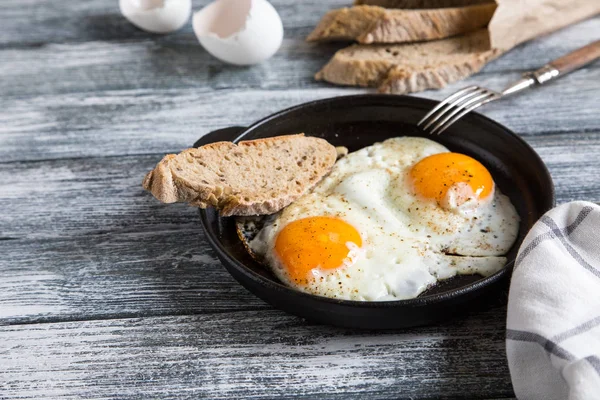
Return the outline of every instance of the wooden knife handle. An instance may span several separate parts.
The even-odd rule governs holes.
[[[561,75],[568,73],[596,60],[596,59],[600,58],[600,39],[594,42],[557,59],[549,63],[550,66],[555,68],[559,73]]]

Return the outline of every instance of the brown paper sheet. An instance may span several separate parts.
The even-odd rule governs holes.
[[[498,6],[488,26],[491,47],[505,51],[533,38],[540,36],[600,13],[600,0],[496,0]],[[590,37],[590,42],[598,38]]]

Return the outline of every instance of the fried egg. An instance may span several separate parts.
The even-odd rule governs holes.
[[[349,154],[337,162],[330,173],[311,191],[278,213],[263,220],[262,227],[249,243],[250,250],[260,257],[282,282],[301,291],[331,298],[365,301],[396,300],[414,298],[439,281],[461,274],[477,274],[488,276],[502,269],[506,262],[505,256],[518,235],[519,217],[511,202],[496,186],[489,171],[478,161],[466,155],[451,152],[440,144],[424,138],[401,137],[387,140]]]

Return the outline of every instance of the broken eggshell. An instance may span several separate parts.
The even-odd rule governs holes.
[[[119,0],[119,5],[121,13],[134,25],[143,30],[156,33],[168,33],[180,29],[189,19],[191,12],[191,0]]]
[[[283,27],[281,19],[274,7],[267,0],[216,0],[193,15],[193,29],[202,46],[211,54],[222,61],[238,65],[250,65],[259,63],[271,57],[280,47],[283,37]]]

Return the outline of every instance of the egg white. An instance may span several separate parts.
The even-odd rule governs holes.
[[[411,167],[425,157],[449,151],[445,147],[428,139],[403,137],[375,144],[348,155],[336,163],[331,172],[310,192],[270,218],[250,244],[251,250],[262,256],[278,278],[283,282],[302,291],[332,298],[368,301],[396,300],[414,298],[438,281],[460,274],[477,274],[488,276],[503,268],[506,262],[505,255],[514,242],[518,233],[519,217],[509,199],[497,189],[487,199],[470,201],[460,205],[454,204],[451,198],[443,209],[434,201],[425,200],[414,193],[408,174]],[[350,256],[339,268],[327,270],[315,268],[307,285],[296,284],[275,252],[275,241],[279,232],[292,221],[313,216],[338,217],[356,228],[363,242],[361,248],[349,247]]]

